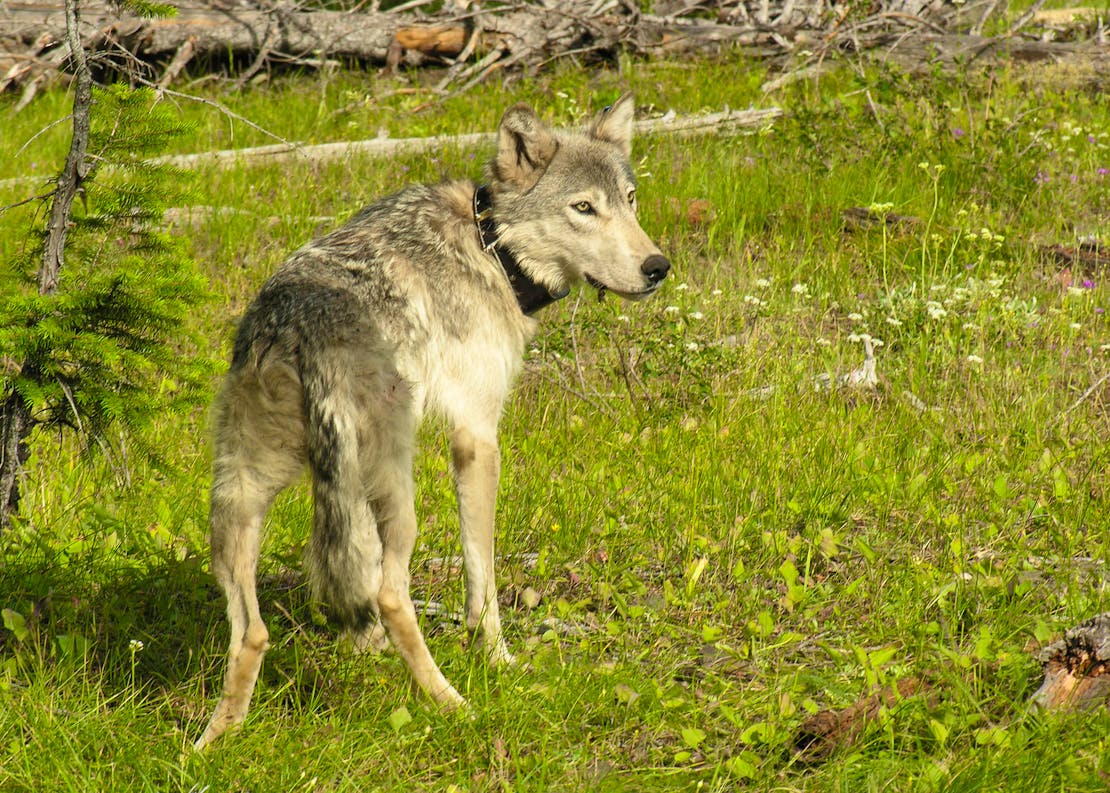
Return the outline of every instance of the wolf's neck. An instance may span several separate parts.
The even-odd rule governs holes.
[[[483,249],[492,254],[497,260],[504,271],[522,312],[529,316],[543,308],[565,297],[570,292],[567,287],[554,292],[535,280],[524,271],[510,249],[501,244],[496,222],[493,215],[492,199],[488,185],[479,185],[474,194],[474,216]]]

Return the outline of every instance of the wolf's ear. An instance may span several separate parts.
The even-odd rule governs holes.
[[[589,134],[594,139],[611,143],[619,148],[626,158],[631,157],[631,144],[633,132],[633,120],[635,107],[632,94],[625,93],[610,106],[601,111],[595,118],[589,130]]]
[[[509,182],[524,190],[530,189],[545,171],[558,149],[558,143],[552,134],[537,117],[531,108],[522,103],[511,107],[505,112],[500,124],[498,150],[494,163],[497,177],[501,180]]]

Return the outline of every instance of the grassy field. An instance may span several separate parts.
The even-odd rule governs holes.
[[[1108,609],[1109,288],[1102,272],[1062,264],[1042,247],[1110,237],[1110,117],[1105,78],[1079,69],[998,68],[973,74],[908,76],[881,68],[844,70],[764,96],[759,64],[728,56],[712,62],[623,62],[611,72],[559,71],[503,89],[494,85],[414,115],[430,94],[397,92],[411,83],[353,73],[285,78],[234,94],[205,94],[286,139],[318,141],[490,130],[511,101],[532,101],[551,123],[576,123],[629,87],[645,112],[781,105],[786,117],[749,135],[637,140],[643,224],[674,262],[673,277],[654,301],[629,306],[582,289],[546,312],[503,426],[503,479],[497,520],[508,640],[522,664],[496,673],[468,650],[464,630],[432,615],[424,619],[433,654],[474,707],[470,720],[439,714],[411,685],[400,659],[349,656],[307,594],[298,563],[312,509],[305,486],[284,495],[272,511],[262,562],[262,603],[273,643],[246,728],[200,756],[189,751],[217,697],[227,643],[222,601],[208,570],[206,543],[206,406],[161,424],[153,441],[171,465],[156,472],[135,461],[89,462],[65,438],[36,437],[19,525],[0,539],[0,790],[448,790],[1105,791],[1110,777],[1107,714],[1039,714],[1026,704],[1041,679],[1035,649],[1075,623]],[[195,319],[200,354],[226,360],[234,320],[258,285],[289,251],[403,182],[479,174],[488,149],[403,159],[197,171],[197,205],[227,208],[178,227],[213,286],[213,299]],[[413,569],[415,596],[456,610],[463,600],[452,494],[442,427],[425,431],[417,503],[424,526]],[[69,142],[65,125],[35,134],[68,111],[69,95],[57,90],[14,117],[1,106],[0,179],[56,172]],[[926,689],[884,708],[858,736],[818,763],[795,756],[794,737],[805,718],[911,676]],[[180,100],[180,113],[195,124],[181,152],[270,143],[263,134],[204,105]],[[873,339],[879,383],[873,391],[821,386],[864,363],[864,337]],[[15,254],[35,206],[0,214],[0,257]],[[850,207],[907,217],[900,223],[848,221]],[[27,183],[0,186],[0,206],[33,193]]]

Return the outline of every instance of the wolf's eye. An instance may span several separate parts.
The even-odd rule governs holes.
[[[636,202],[636,190],[630,190],[628,194],[628,201],[631,206],[635,206]]]
[[[587,201],[583,200],[575,203],[571,206],[578,212],[585,215],[590,215],[594,214],[594,210],[591,204]]]

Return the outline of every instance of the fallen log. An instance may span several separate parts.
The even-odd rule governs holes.
[[[320,163],[346,159],[353,156],[385,157],[439,150],[445,147],[470,148],[493,142],[496,135],[493,131],[453,135],[407,138],[382,137],[364,140],[307,145],[283,144],[161,157],[153,162],[181,168],[192,168],[208,164],[224,167],[244,162],[263,162],[268,165],[293,160],[302,160]],[[764,126],[783,114],[780,108],[774,107],[765,109],[733,110],[687,116],[681,116],[671,113],[659,118],[635,121],[636,134],[641,136],[664,133],[686,135],[710,134],[732,129]]]
[[[331,55],[384,62],[399,17],[387,13],[368,11],[356,14],[323,10],[306,12],[277,7],[271,10],[212,2],[210,6],[182,3],[173,17],[152,19],[117,12],[112,4],[96,0],[82,5],[83,39],[87,42],[96,30],[117,48],[125,50],[142,59],[170,58],[190,39],[198,57],[254,54],[267,38],[268,29],[276,27],[280,32],[274,47],[285,52],[303,55],[323,51]],[[51,3],[10,2],[0,12],[0,41],[21,41],[46,35],[60,41],[59,35],[64,29],[64,17],[60,8]]]

